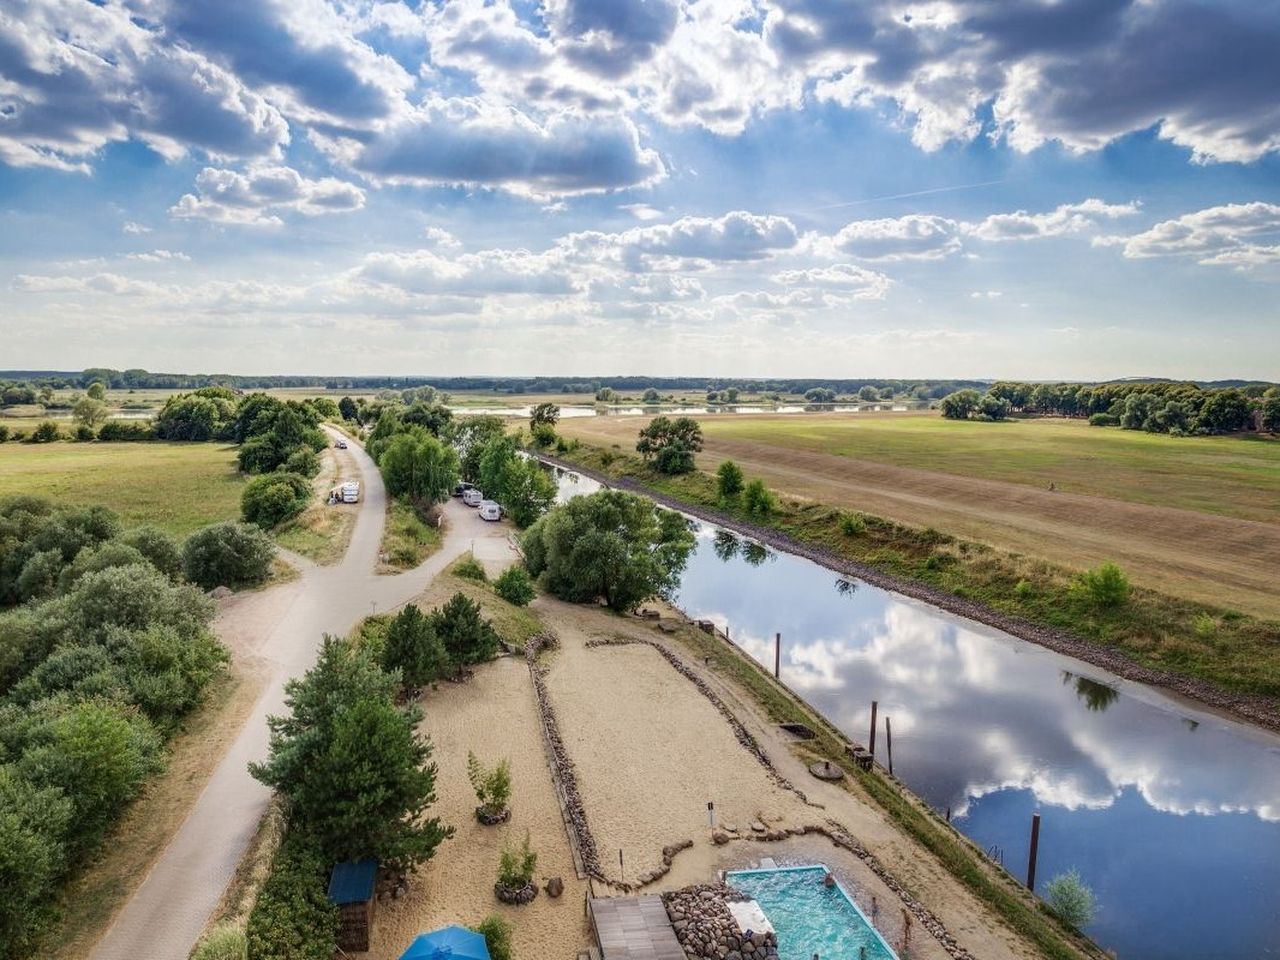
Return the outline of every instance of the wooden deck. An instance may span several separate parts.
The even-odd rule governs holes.
[[[601,948],[603,960],[685,960],[685,954],[675,934],[660,896],[641,896],[618,898],[592,898],[589,902],[592,925]]]

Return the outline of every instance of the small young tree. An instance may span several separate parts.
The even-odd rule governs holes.
[[[524,607],[536,597],[536,590],[533,582],[526,569],[519,565],[510,566],[495,580],[494,585],[496,591],[501,598],[514,605]]]
[[[742,495],[742,504],[747,513],[753,516],[767,517],[773,513],[777,506],[777,500],[761,479],[757,478],[750,481],[745,485]]]
[[[744,484],[744,477],[742,469],[734,462],[729,459],[720,464],[717,470],[717,487],[720,500],[727,503],[735,500],[742,491]]]
[[[525,903],[532,899],[529,893],[536,894],[536,888],[532,884],[537,862],[537,854],[531,849],[530,835],[526,832],[522,845],[518,850],[506,842],[501,852],[498,879],[494,889],[499,899],[509,903]]]
[[[1089,597],[1096,605],[1106,608],[1114,608],[1127,603],[1131,593],[1131,586],[1127,577],[1119,566],[1111,562],[1107,562],[1091,570],[1086,571],[1080,575],[1080,583]]]
[[[489,660],[495,656],[500,646],[500,639],[491,622],[483,617],[478,603],[459,592],[430,615],[431,623],[442,642],[452,664],[459,670],[465,666]]]
[[[1088,925],[1094,917],[1096,908],[1096,900],[1092,891],[1083,881],[1077,871],[1072,870],[1054,877],[1045,888],[1045,902],[1054,913],[1067,924],[1076,929],[1080,929]]]
[[[510,763],[505,759],[500,760],[493,769],[485,769],[473,752],[468,752],[467,759],[468,777],[480,805],[476,810],[477,819],[489,826],[504,821],[509,817],[508,806],[511,794]]]

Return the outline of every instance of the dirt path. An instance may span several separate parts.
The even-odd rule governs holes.
[[[764,443],[709,438],[700,459],[706,470],[725,459],[735,459],[749,476],[761,476],[770,486],[791,495],[881,516],[919,527],[932,527],[954,535],[1081,569],[1109,560],[1120,563],[1138,583],[1170,594],[1280,620],[1280,591],[1276,590],[1273,571],[1280,567],[1280,525],[1034,488],[1025,485],[964,477],[831,454],[785,449]],[[643,418],[610,417],[566,422],[563,432],[606,447],[616,443],[628,451]]]
[[[236,656],[254,656],[265,673],[263,692],[187,816],[89,956],[94,960],[185,960],[218,903],[267,806],[271,792],[248,775],[248,763],[266,758],[268,745],[267,716],[285,712],[284,689],[286,681],[311,667],[323,634],[346,634],[362,617],[372,612],[394,609],[418,595],[443,568],[469,549],[478,535],[473,512],[453,501],[445,506],[446,531],[442,548],[420,567],[394,577],[374,575],[386,510],[386,494],[377,467],[354,442],[350,451],[362,477],[363,499],[347,551],[340,563],[329,566],[306,566],[297,579],[275,588],[230,598],[219,612],[213,628]]]

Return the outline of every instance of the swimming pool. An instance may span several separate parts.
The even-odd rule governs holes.
[[[737,871],[726,874],[726,880],[730,885],[755,899],[777,931],[779,960],[812,960],[815,955],[825,960],[897,960],[896,955],[839,884],[827,889],[822,881],[828,870],[823,865]]]

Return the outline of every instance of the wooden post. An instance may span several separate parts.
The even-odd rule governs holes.
[[[871,707],[871,716],[869,746],[869,752],[873,762],[875,757],[877,725],[878,701],[873,700]]]
[[[780,649],[781,637],[780,633],[775,633],[775,679],[780,679]]]
[[[623,850],[621,847],[619,851],[620,879],[625,883],[625,872],[623,860]]]
[[[886,742],[888,765],[888,770],[891,777],[893,774],[892,738],[891,735],[891,718],[887,715],[885,719],[886,727]]]
[[[1030,850],[1029,856],[1027,885],[1029,890],[1034,893],[1040,823],[1040,816],[1038,812],[1033,814],[1031,829]]]

